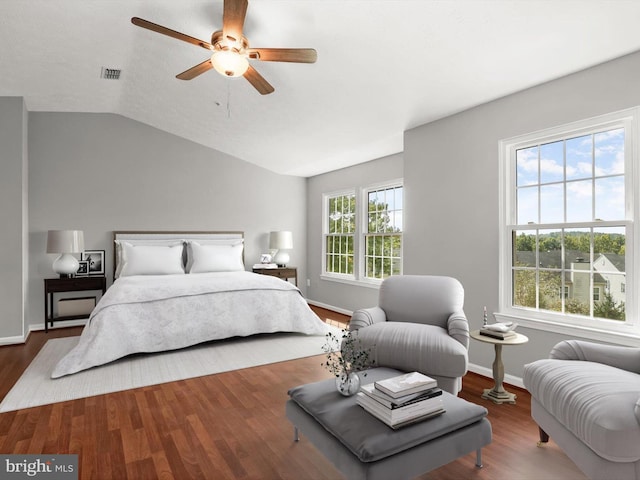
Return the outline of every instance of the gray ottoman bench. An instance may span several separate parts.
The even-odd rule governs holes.
[[[492,432],[485,408],[443,392],[444,414],[394,431],[356,404],[356,397],[344,397],[337,392],[334,379],[293,387],[289,392],[290,398],[286,404],[286,416],[294,426],[296,441],[300,430],[348,479],[382,480],[412,478],[446,464],[462,456],[475,451],[477,455],[476,465],[481,467],[481,448],[491,442]],[[375,368],[367,371],[367,376],[362,378],[364,384],[399,375],[403,372],[387,368]]]

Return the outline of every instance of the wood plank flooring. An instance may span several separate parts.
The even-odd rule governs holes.
[[[322,356],[312,357],[109,394],[0,414],[0,453],[78,453],[81,479],[296,479],[334,480],[344,478],[303,436],[298,444],[292,441],[292,427],[283,413],[289,387],[331,377],[321,366]],[[582,480],[586,478],[553,442],[542,448],[537,447],[537,427],[530,417],[529,396],[526,391],[509,386],[518,396],[517,405],[496,405],[480,398],[483,389],[492,386],[493,380],[470,373],[465,378],[461,397],[487,407],[493,430],[493,443],[483,450],[484,469],[475,468],[475,453],[418,478],[434,480],[476,479],[481,480],[538,480],[543,479]],[[48,338],[78,335],[81,328],[66,328],[32,333],[26,345],[0,347],[0,397],[4,397]],[[338,326],[349,319],[341,314],[314,307],[320,317]]]

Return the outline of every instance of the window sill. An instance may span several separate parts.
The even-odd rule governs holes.
[[[525,318],[516,314],[494,313],[496,321],[503,322],[512,321],[523,327],[535,330],[540,330],[575,337],[627,346],[640,346],[640,330],[637,326],[629,325],[620,325],[614,330],[606,330],[601,328],[583,325],[565,323],[541,319]]]
[[[380,280],[358,280],[353,277],[332,275],[322,274],[319,279],[327,281],[340,283],[347,284],[355,286],[371,288],[378,289],[382,281]]]

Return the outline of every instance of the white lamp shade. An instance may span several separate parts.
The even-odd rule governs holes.
[[[49,230],[47,237],[47,253],[79,253],[84,251],[84,238],[83,231],[75,230]]]
[[[293,249],[293,237],[291,231],[275,231],[270,233],[269,249]]]

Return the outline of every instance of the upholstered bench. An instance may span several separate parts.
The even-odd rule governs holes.
[[[334,379],[294,387],[289,391],[290,399],[286,404],[286,416],[293,423],[296,441],[300,430],[348,479],[381,480],[411,478],[437,468],[473,451],[477,454],[476,465],[481,467],[481,448],[491,442],[492,432],[485,408],[443,391],[444,414],[397,430],[393,430],[358,406],[355,397],[344,397],[337,392]],[[404,373],[387,367],[368,370],[362,383],[369,383]]]

